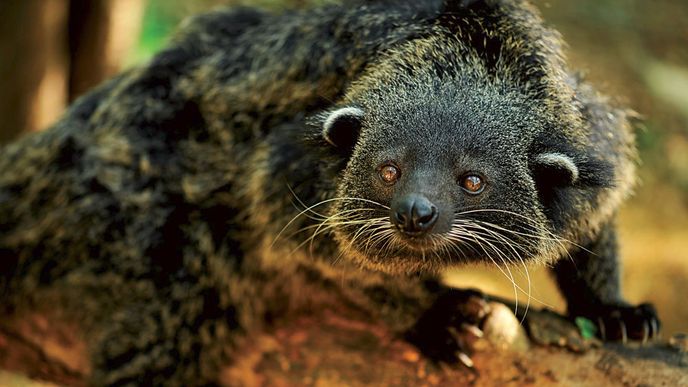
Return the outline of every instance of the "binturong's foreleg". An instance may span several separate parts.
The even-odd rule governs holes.
[[[569,315],[573,318],[584,317],[597,324],[599,337],[605,340],[625,342],[627,339],[646,340],[657,337],[660,325],[655,308],[649,304],[631,305],[624,300],[620,291],[620,270],[616,232],[613,222],[609,222],[601,229],[596,239],[587,245],[572,252],[570,259],[564,258],[557,262],[553,269],[559,286],[567,302]]]

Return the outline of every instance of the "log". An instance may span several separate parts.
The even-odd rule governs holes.
[[[472,343],[474,368],[458,365],[436,364],[422,356],[412,345],[393,335],[382,325],[327,311],[302,316],[282,323],[271,330],[245,337],[238,353],[243,355],[224,368],[220,376],[221,385],[266,386],[315,385],[319,386],[416,385],[420,386],[569,385],[613,386],[664,385],[671,386],[688,385],[688,357],[685,346],[671,346],[665,340],[646,344],[607,344],[601,347],[596,340],[585,340],[576,335],[577,329],[563,317],[546,310],[532,310],[524,327],[531,332],[531,339],[525,344],[498,335]],[[87,384],[89,369],[85,343],[73,325],[61,323],[41,314],[25,314],[5,319],[0,324],[0,370],[0,386],[27,386],[27,376],[35,383],[53,383],[59,385],[79,386]],[[534,333],[542,340],[544,334],[560,338],[552,344],[539,344],[532,339]],[[512,320],[522,329],[512,314]],[[532,332],[537,326],[539,333]]]

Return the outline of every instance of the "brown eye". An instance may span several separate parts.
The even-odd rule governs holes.
[[[393,184],[399,179],[400,175],[400,171],[397,167],[393,165],[387,164],[382,167],[380,171],[380,176],[383,181],[388,184]]]
[[[474,194],[479,194],[484,188],[484,183],[482,179],[476,175],[468,175],[463,177],[461,183],[462,188],[469,193]]]

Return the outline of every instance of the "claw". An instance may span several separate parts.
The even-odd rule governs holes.
[[[652,318],[651,321],[652,334],[652,338],[655,339],[659,337],[659,326],[658,322],[656,318]]]
[[[466,354],[462,352],[457,352],[456,355],[459,361],[467,367],[469,368],[473,368],[474,364],[471,358]]]
[[[461,326],[462,330],[469,333],[478,338],[482,338],[483,336],[483,332],[481,329],[474,325],[466,323],[462,323]]]
[[[481,321],[489,314],[490,310],[490,306],[484,298],[480,296],[471,296],[467,301],[461,308],[461,314],[469,318],[472,322],[477,323]]]
[[[622,321],[624,320],[619,319],[619,324],[622,336],[622,340],[621,340],[623,344],[627,344],[628,339],[627,336],[627,329],[625,323]]]
[[[603,341],[605,341],[607,340],[606,335],[606,331],[603,319],[600,317],[598,317],[598,325],[600,332],[600,336]]]
[[[606,305],[598,311],[597,321],[598,333],[599,337],[604,341],[611,340],[626,344],[630,341],[637,341],[644,344],[659,337],[660,323],[656,317],[656,313],[653,307],[648,304],[642,304],[638,306],[614,305]]]
[[[643,321],[643,335],[642,344],[646,344],[650,336],[651,332],[650,333],[651,328],[647,321]]]

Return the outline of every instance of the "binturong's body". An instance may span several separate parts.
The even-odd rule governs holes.
[[[446,267],[471,262],[495,264],[540,262],[552,266],[572,316],[585,316],[599,323],[607,338],[648,338],[657,334],[657,320],[651,305],[628,306],[620,296],[614,224],[614,213],[633,185],[635,152],[627,111],[612,107],[565,67],[558,34],[543,25],[536,11],[525,1],[446,1],[347,4],[275,15],[249,9],[221,10],[189,20],[169,47],[144,66],[128,71],[76,102],[55,127],[0,149],[0,289],[4,308],[18,313],[27,307],[62,310],[88,333],[95,384],[200,384],[217,382],[219,368],[238,357],[234,351],[240,339],[296,313],[337,303],[384,322],[438,360],[452,360],[460,345],[451,341],[448,324],[462,318],[458,309],[445,308],[464,296],[434,283],[433,277]]]

